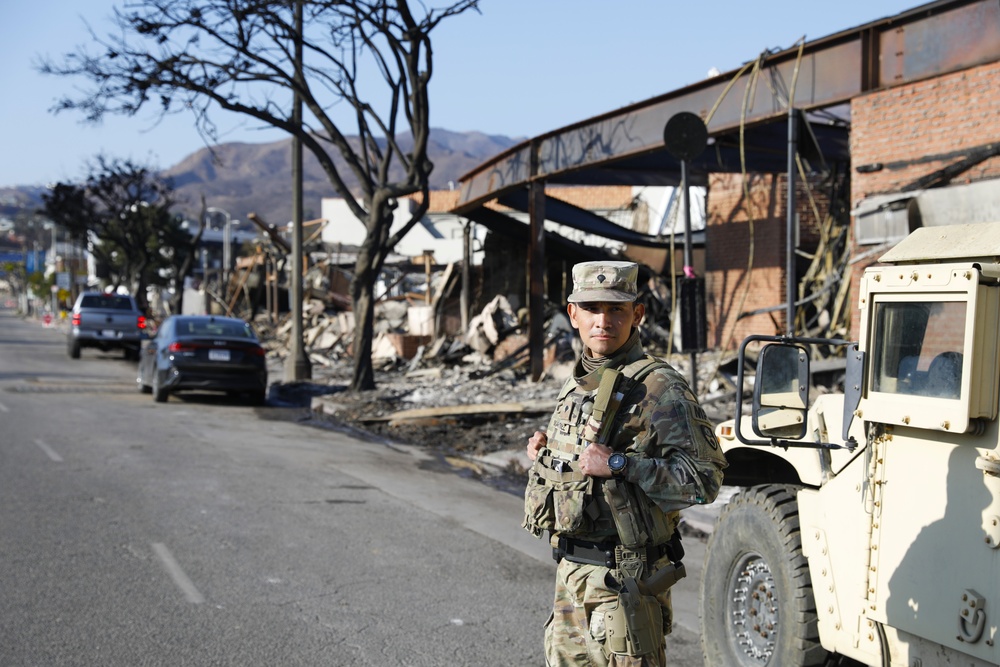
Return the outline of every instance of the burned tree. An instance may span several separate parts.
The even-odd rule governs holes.
[[[126,286],[144,310],[147,305],[146,288],[150,285],[162,285],[168,277],[177,277],[179,265],[195,251],[190,236],[181,227],[181,220],[169,211],[173,205],[171,184],[157,175],[155,170],[128,160],[98,156],[95,163],[88,165],[89,172],[82,184],[56,183],[43,197],[43,207],[40,212],[69,234],[74,241],[84,244],[107,273],[107,283],[114,288]]]
[[[374,317],[374,285],[389,253],[426,211],[431,164],[426,153],[430,129],[428,89],[433,63],[430,33],[444,19],[478,6],[478,0],[461,0],[414,15],[407,0],[358,0],[339,2],[224,0],[140,0],[114,12],[117,31],[104,39],[92,33],[96,48],[81,45],[61,63],[43,62],[42,72],[87,78],[93,86],[81,96],[59,100],[55,110],[76,110],[95,122],[107,114],[134,115],[151,105],[161,114],[190,111],[200,132],[210,145],[218,139],[212,113],[221,110],[240,114],[288,132],[315,156],[335,189],[366,228],[366,236],[358,254],[351,289],[356,324],[352,390],[375,388],[371,357]],[[392,231],[393,212],[400,197],[418,193],[423,195],[406,225]],[[300,124],[293,113],[293,96],[298,96],[306,111]],[[303,31],[296,30],[296,6],[304,12]],[[347,185],[347,172],[359,181],[357,193]],[[299,62],[294,55],[299,48],[304,57]]]

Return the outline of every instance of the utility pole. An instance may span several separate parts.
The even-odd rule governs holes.
[[[797,294],[796,259],[795,253],[796,201],[795,193],[796,181],[796,167],[795,158],[798,147],[799,110],[791,106],[788,116],[787,178],[786,236],[786,335],[793,338],[795,333],[796,299]]]
[[[295,135],[292,144],[293,196],[293,234],[290,283],[290,295],[292,316],[291,349],[284,366],[284,380],[289,381],[299,381],[311,378],[311,365],[305,352],[303,340],[303,291],[302,287],[303,271],[303,167],[301,138]],[[294,43],[295,92],[293,103],[293,123],[298,130],[302,128],[302,99],[299,91],[303,81],[303,9],[301,0],[294,0],[295,44]]]
[[[533,178],[529,186],[529,219],[530,237],[528,269],[529,332],[528,330],[530,368],[532,381],[539,381],[544,371],[544,295],[545,259],[545,181]],[[538,173],[539,157],[538,159],[539,146],[534,142],[531,147],[531,173],[533,177]]]
[[[690,388],[696,395],[698,391],[697,375],[698,351],[705,348],[703,337],[705,329],[704,297],[703,280],[696,276],[693,265],[692,232],[691,228],[690,203],[689,162],[704,152],[708,137],[707,129],[702,119],[694,113],[682,111],[675,114],[668,121],[664,129],[664,142],[668,152],[680,162],[681,184],[683,195],[684,234],[683,277],[679,280],[680,288],[682,319],[682,345],[690,354]]]

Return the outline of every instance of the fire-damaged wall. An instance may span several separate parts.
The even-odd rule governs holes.
[[[996,85],[1000,77],[1000,62],[962,71],[857,97],[851,101],[851,158],[855,172],[852,176],[852,204],[870,195],[897,192],[919,183],[922,178],[996,147],[1000,139],[1000,95]],[[951,183],[965,183],[1000,177],[1000,156],[995,155],[973,165],[950,180]]]
[[[732,349],[749,334],[784,333],[786,328],[785,304],[787,180],[785,175],[747,174],[712,174],[709,178],[706,237],[706,297],[710,349]],[[805,183],[796,179],[796,194],[798,217],[798,249],[796,271],[801,276],[808,266],[809,256],[817,246],[819,222],[829,211],[829,196],[823,180],[815,178]],[[813,202],[819,215],[814,214]]]
[[[868,197],[881,194],[942,189],[972,183],[994,183],[993,207],[1000,198],[1000,118],[996,83],[1000,78],[1000,63],[992,63],[856,97],[851,101],[852,204],[856,205]],[[857,286],[861,273],[883,253],[877,248],[858,247],[854,250],[858,257],[869,251],[865,261],[855,263],[852,273],[852,335],[856,337],[860,316],[857,306]],[[910,205],[912,218],[913,206],[920,206],[918,197]]]

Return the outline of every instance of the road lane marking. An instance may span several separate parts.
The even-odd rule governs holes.
[[[7,413],[9,412],[9,408],[3,404],[1,402],[0,405],[0,412]]]
[[[152,547],[156,555],[160,560],[169,575],[184,594],[189,603],[200,604],[204,602],[204,598],[184,572],[176,560],[166,546],[162,543],[152,543]]]
[[[35,443],[52,461],[57,462],[63,462],[63,458],[56,452],[47,444],[43,441],[39,439],[35,439]]]

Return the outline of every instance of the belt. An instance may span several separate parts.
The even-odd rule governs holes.
[[[558,562],[564,558],[572,562],[583,564],[597,565],[612,568],[617,566],[616,550],[621,545],[616,541],[595,542],[559,536],[553,547],[553,558]],[[645,552],[647,564],[655,562],[669,551],[668,543],[645,547],[636,551]]]

